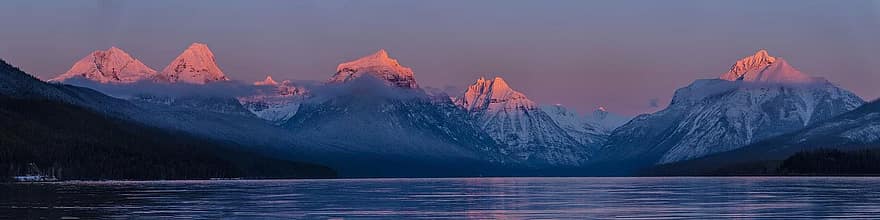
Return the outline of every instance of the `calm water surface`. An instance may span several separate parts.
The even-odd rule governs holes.
[[[11,184],[0,185],[0,218],[17,219],[77,217],[84,219],[107,218],[129,219],[134,218],[161,219],[175,218],[328,219],[398,218],[455,219],[467,218],[482,219],[573,219],[598,218],[661,219],[778,218],[880,218],[880,178],[808,177],[790,178],[737,177],[733,178],[495,178],[307,180],[207,181],[103,182],[78,182]]]

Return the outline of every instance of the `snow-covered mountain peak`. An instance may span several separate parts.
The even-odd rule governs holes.
[[[720,78],[725,80],[732,81],[760,82],[771,83],[809,83],[816,82],[818,79],[809,76],[792,67],[787,61],[781,58],[770,56],[766,50],[762,49],[752,55],[738,60],[727,73],[723,74]]]
[[[264,92],[266,91],[259,92],[263,95],[269,95],[274,96],[278,95],[283,96],[300,95],[304,95],[307,91],[307,89],[296,85],[289,80],[276,81],[272,77],[267,75],[265,79],[261,81],[257,81],[253,83],[254,86],[261,87],[269,87],[274,88],[272,92]],[[261,88],[257,90],[262,90]]]
[[[277,83],[271,76],[267,75],[265,79],[261,81],[257,81],[253,83],[253,85],[260,86],[265,86],[269,85],[273,86],[278,85],[278,81]]]
[[[187,50],[200,53],[210,53],[212,56],[213,54],[207,45],[207,44],[202,43],[198,42],[193,42],[187,49]]]
[[[405,88],[418,88],[412,69],[404,66],[400,65],[396,59],[391,58],[385,50],[381,49],[375,53],[355,60],[343,63],[338,65],[336,73],[331,78],[328,83],[343,83],[359,77],[365,74],[368,74],[380,79],[387,81],[389,85]]]
[[[240,97],[237,98],[240,104],[245,108],[258,117],[276,123],[280,123],[296,114],[300,105],[305,99],[308,93],[306,88],[297,86],[289,80],[284,80],[279,82],[274,80],[271,76],[266,76],[265,80],[254,82],[255,90],[255,94],[250,96]]]
[[[588,122],[603,131],[607,133],[611,133],[615,129],[621,126],[630,120],[632,117],[621,115],[611,112],[604,106],[600,106],[593,111],[591,115],[586,116]]]
[[[377,59],[390,60],[394,60],[390,58],[386,50],[385,49],[381,49],[372,55],[370,56],[374,56]]]
[[[473,84],[469,86],[461,98],[457,99],[458,104],[468,111],[482,110],[497,111],[506,109],[510,110],[519,108],[528,109],[534,109],[538,106],[523,94],[511,88],[503,78],[497,77],[491,80],[481,77]]]
[[[775,57],[769,55],[769,53],[764,49],[760,49],[753,55],[742,58],[732,65],[729,71],[721,76],[721,79],[732,81],[738,80],[742,75],[751,70],[759,68],[771,64],[776,61]]]
[[[607,110],[604,106],[600,106],[595,110],[593,112],[593,117],[597,119],[605,119],[608,115],[609,114]]]
[[[217,81],[225,81],[229,80],[217,65],[213,52],[209,49],[207,45],[202,43],[193,43],[166,67],[161,73],[160,80],[168,82],[180,82],[198,84],[202,84]]]
[[[553,105],[540,105],[540,109],[555,119],[564,117],[569,118],[565,121],[584,121],[585,118],[580,115],[576,112],[572,110],[570,110],[565,106],[561,104],[555,104]],[[558,124],[562,120],[557,120],[556,120]]]
[[[148,67],[121,49],[114,46],[106,50],[97,50],[84,57],[75,63],[67,72],[52,79],[49,81],[64,81],[71,78],[80,77],[95,81],[102,83],[131,83],[155,77],[156,71]]]

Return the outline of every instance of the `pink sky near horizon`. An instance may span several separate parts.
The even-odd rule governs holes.
[[[461,90],[481,76],[502,76],[513,87],[541,104],[563,104],[584,113],[605,105],[610,111],[631,115],[659,110],[651,102],[665,106],[675,90],[697,79],[719,77],[738,59],[764,47],[774,56],[783,57],[795,67],[808,74],[826,78],[870,101],[880,97],[880,61],[877,57],[880,45],[880,3],[872,1],[608,1],[558,1],[547,3],[520,1],[279,1],[242,2],[238,1],[74,1],[40,2],[13,0],[0,9],[0,23],[6,28],[0,34],[0,58],[44,79],[63,73],[75,62],[92,51],[117,46],[159,71],[192,42],[206,42],[216,55],[219,65],[230,78],[248,82],[260,80],[270,73],[276,80],[326,80],[333,74],[337,64],[370,54],[383,47],[402,64],[412,68],[419,85],[438,88],[451,87]]]

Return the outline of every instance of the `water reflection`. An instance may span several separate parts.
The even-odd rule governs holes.
[[[459,219],[463,218],[486,219],[558,218],[622,218],[646,219],[683,218],[709,219],[720,218],[794,218],[817,217],[872,218],[880,215],[880,178],[755,178],[476,178],[454,179],[399,179],[232,181],[112,182],[78,182],[0,185],[0,216],[15,219],[77,217],[85,219],[142,217],[149,218],[302,218],[400,218]]]

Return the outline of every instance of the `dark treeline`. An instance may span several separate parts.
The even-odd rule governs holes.
[[[657,166],[643,171],[640,175],[653,176],[778,176],[801,175],[831,176],[838,175],[880,175],[880,146],[868,144],[839,146],[835,148],[812,148],[793,153],[788,156],[782,156],[778,159],[756,159],[740,162],[728,162],[720,164],[711,164],[718,160],[700,161],[693,161],[693,163],[682,163]]]
[[[849,151],[843,151],[835,149],[819,149],[817,150],[800,152],[789,157],[781,163],[778,172],[782,174],[799,175],[876,175],[880,174],[880,149],[869,149]]]
[[[53,101],[15,99],[0,97],[0,180],[9,180],[11,176],[33,173],[34,165],[40,169],[40,173],[54,175],[59,179],[83,179],[87,180],[120,179],[146,180],[151,179],[201,179],[219,177],[254,177],[277,178],[334,177],[336,172],[322,166],[270,158],[263,155],[241,150],[242,147],[149,127],[127,121],[110,118],[83,108]]]

